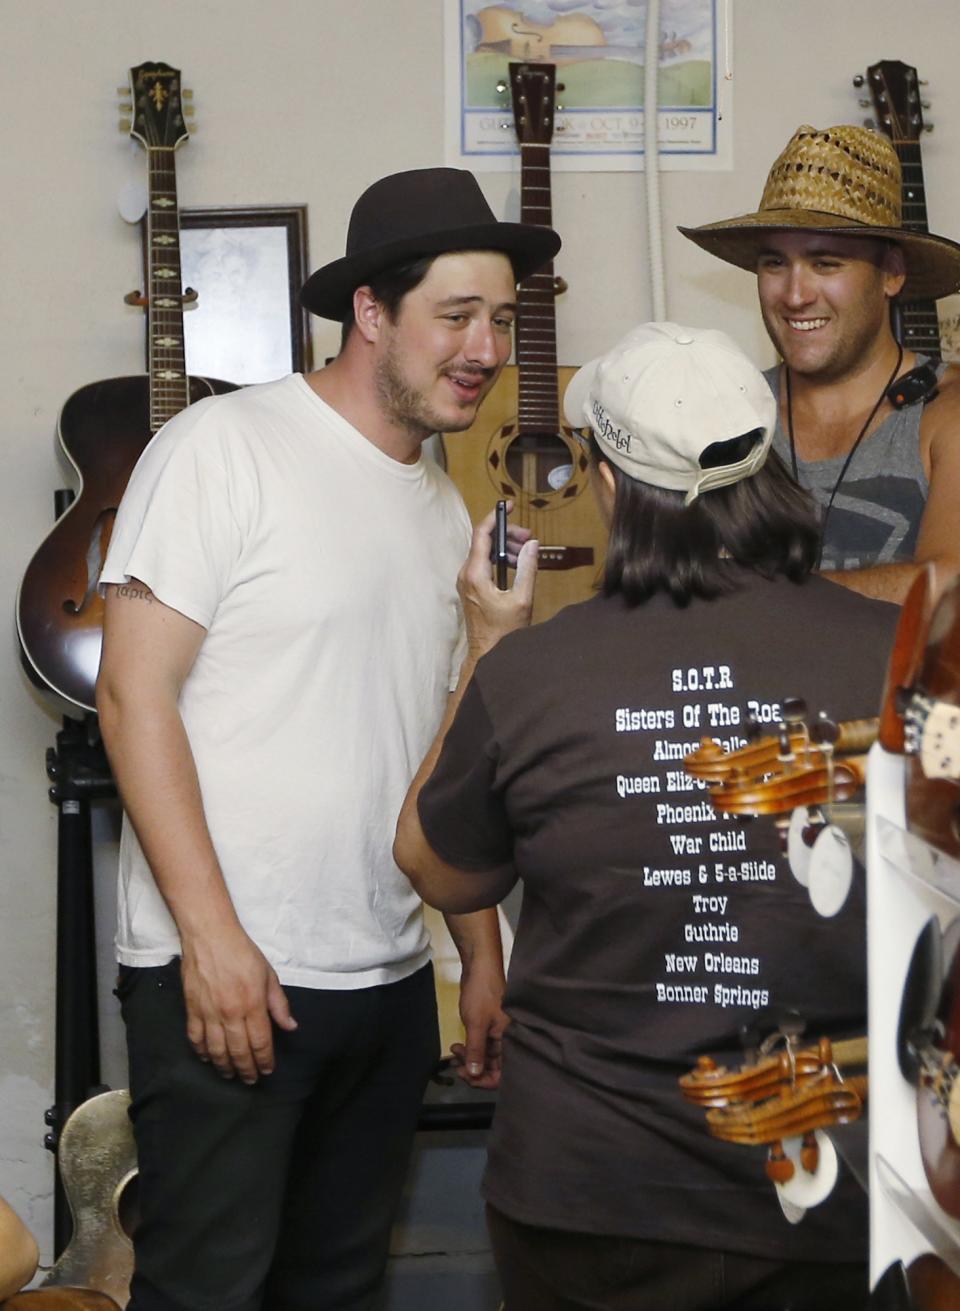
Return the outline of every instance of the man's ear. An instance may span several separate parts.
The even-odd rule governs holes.
[[[881,264],[884,282],[884,294],[891,299],[901,291],[906,279],[906,262],[901,248],[896,242],[889,242],[886,247]]]
[[[369,286],[361,286],[355,290],[353,297],[354,316],[357,329],[366,341],[373,343],[378,340],[384,316],[386,312],[384,306],[377,299]]]

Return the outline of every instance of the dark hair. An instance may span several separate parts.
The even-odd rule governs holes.
[[[369,285],[377,301],[384,306],[391,321],[396,323],[401,303],[405,296],[423,281],[437,255],[429,255],[407,260],[392,266],[370,278],[365,285]],[[341,351],[356,321],[351,303],[350,311],[342,322],[341,333]]]
[[[819,514],[811,497],[791,477],[779,457],[771,450],[759,471],[732,484],[707,491],[686,507],[683,492],[664,489],[633,479],[608,460],[593,436],[590,443],[593,460],[608,463],[615,477],[616,493],[607,551],[603,588],[605,595],[620,594],[631,607],[647,600],[658,591],[666,591],[678,606],[686,606],[694,596],[710,600],[737,589],[738,565],[770,578],[780,574],[797,583],[805,579],[818,563],[820,547]]]

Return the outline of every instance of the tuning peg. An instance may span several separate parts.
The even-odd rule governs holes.
[[[931,107],[931,102],[928,100],[921,99],[920,103],[923,110],[929,110]]]
[[[929,80],[919,79],[918,86],[925,87],[929,85]]]
[[[854,87],[859,88],[864,85],[865,79],[862,74],[858,73],[852,77],[852,83]]]
[[[510,122],[502,121],[498,125],[501,130],[509,130],[511,126]]]
[[[188,118],[193,118],[195,114],[195,107],[192,105],[186,105],[182,107],[182,114]]]
[[[565,92],[566,88],[564,83],[557,83],[556,90],[559,94]]]
[[[132,103],[129,99],[119,102],[118,108],[121,112],[132,113],[133,108]]]
[[[129,85],[128,86],[117,87],[117,95],[121,97],[129,97],[131,94],[131,89]]]
[[[869,108],[871,104],[870,100],[866,98],[860,98],[858,101],[859,106],[862,108]]]
[[[183,88],[181,92],[182,98],[186,100],[192,100],[194,94],[192,89],[187,88]]]
[[[498,93],[502,94],[506,92],[507,88],[506,84],[502,79],[496,83],[496,89]]]
[[[118,123],[118,131],[126,135],[129,135],[131,131],[132,125],[131,121],[128,119],[121,119]]]
[[[867,118],[863,120],[863,126],[868,129],[872,130],[876,130],[876,122],[871,118]]]
[[[932,133],[935,126],[933,122],[925,122],[923,126],[923,130],[927,133]]]
[[[784,720],[790,723],[801,721],[805,718],[807,711],[807,707],[805,702],[802,698],[792,697],[788,697],[783,699],[782,706],[782,712]]]

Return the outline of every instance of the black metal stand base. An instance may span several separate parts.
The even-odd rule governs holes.
[[[46,767],[52,785],[48,796],[58,807],[57,940],[55,1071],[55,1104],[45,1112],[45,1146],[56,1155],[61,1129],[74,1108],[100,1089],[100,1071],[92,842],[90,802],[115,798],[117,794],[99,734],[97,720],[91,715],[80,721],[65,717],[54,748],[48,749]],[[72,1225],[68,1206],[59,1175],[55,1171],[54,1256],[59,1256],[69,1241]]]

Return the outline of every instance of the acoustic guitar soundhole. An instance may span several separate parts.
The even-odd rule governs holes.
[[[510,443],[505,454],[505,464],[508,475],[516,485],[529,493],[547,494],[560,491],[570,482],[574,472],[570,449],[565,441],[555,433],[532,433],[526,432]]]

